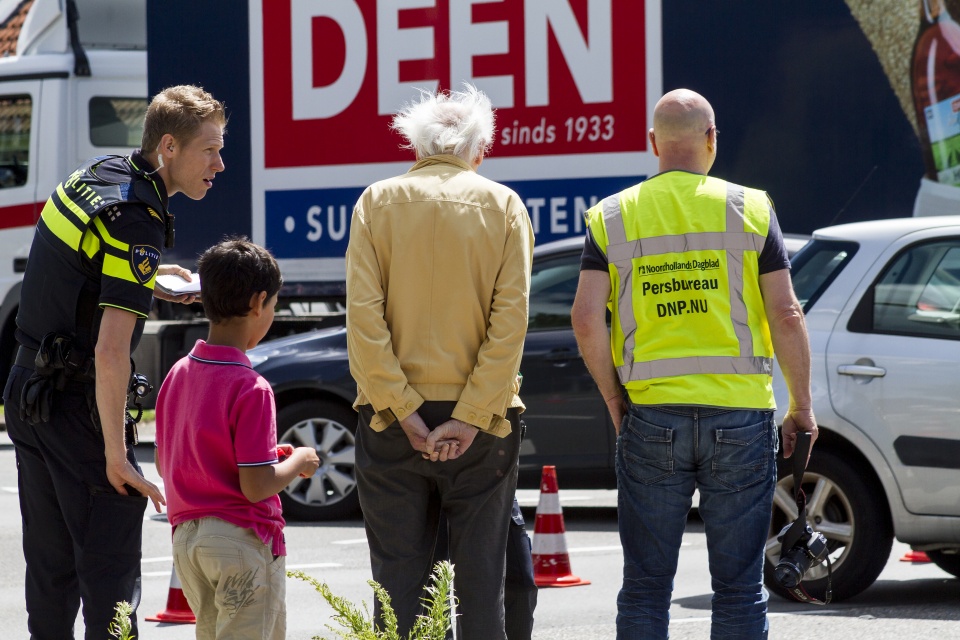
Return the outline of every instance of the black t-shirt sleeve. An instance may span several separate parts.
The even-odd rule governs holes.
[[[790,261],[776,214],[771,200],[770,205],[770,218],[767,237],[759,258],[759,274],[769,273],[790,268]]]
[[[596,270],[608,272],[608,262],[607,257],[597,244],[588,226],[585,237],[584,248],[581,258],[581,271],[586,270]]]
[[[164,238],[164,226],[160,213],[141,203],[120,203],[100,212],[91,228],[91,232],[99,241],[103,256],[99,305],[103,307],[109,306],[124,309],[145,318],[151,308],[155,278],[160,261]]]

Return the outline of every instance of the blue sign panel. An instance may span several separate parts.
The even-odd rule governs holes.
[[[358,188],[270,191],[266,192],[266,244],[278,259],[307,258],[332,258],[344,256],[349,238],[349,225],[353,208],[363,189]],[[530,214],[537,244],[584,234],[583,213],[603,198],[639,182],[643,176],[630,177],[519,181],[504,182],[522,197]]]
[[[362,187],[347,188],[270,191],[265,192],[265,227],[266,245],[278,259],[343,257],[346,251],[349,235],[349,225],[354,206],[363,191]]]
[[[635,176],[633,177],[601,178],[587,178],[556,180],[512,181],[505,183],[516,191],[523,199],[530,215],[537,244],[585,234],[583,213],[605,197],[613,194],[641,181],[645,177]]]

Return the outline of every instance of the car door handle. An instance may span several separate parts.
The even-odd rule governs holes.
[[[887,371],[881,367],[853,364],[855,365],[839,365],[837,369],[838,374],[843,375],[873,377],[884,377]]]

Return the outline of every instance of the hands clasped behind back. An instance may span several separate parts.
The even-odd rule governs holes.
[[[456,459],[463,455],[474,441],[479,429],[467,423],[452,418],[438,426],[432,432],[427,426],[418,413],[414,412],[401,421],[400,425],[406,434],[412,448],[421,452],[424,459],[436,462],[443,462]]]

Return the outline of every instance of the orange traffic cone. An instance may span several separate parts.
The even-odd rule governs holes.
[[[932,561],[924,551],[912,550],[903,555],[899,561],[915,563],[928,563]]]
[[[541,490],[536,516],[532,546],[532,559],[534,570],[535,582],[538,587],[564,587],[586,585],[591,583],[572,574],[565,539],[565,527],[559,499],[557,478],[555,466],[544,466],[542,471]]]
[[[181,584],[175,569],[173,566],[171,573],[171,579],[167,602],[165,610],[145,619],[152,622],[181,623],[196,624],[196,619],[183,593]]]

